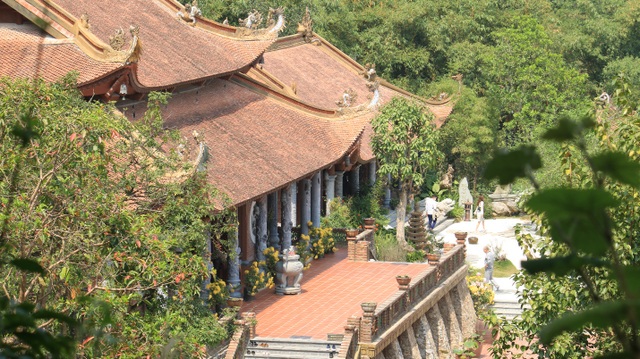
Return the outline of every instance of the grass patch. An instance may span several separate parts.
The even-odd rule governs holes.
[[[503,277],[508,277],[520,271],[515,267],[515,265],[509,260],[501,260],[503,261],[498,261],[494,262],[494,269],[493,276],[502,278]]]

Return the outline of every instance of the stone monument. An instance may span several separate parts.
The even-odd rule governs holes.
[[[459,186],[459,198],[458,205],[463,208],[464,208],[465,203],[469,202],[473,203],[473,198],[470,193],[469,188],[468,181],[466,177],[465,177],[460,181]]]

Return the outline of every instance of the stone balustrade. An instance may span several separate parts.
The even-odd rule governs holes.
[[[362,359],[424,358],[454,358],[453,349],[462,345],[464,338],[470,337],[475,331],[476,318],[471,297],[466,282],[467,267],[464,263],[464,246],[458,245],[441,257],[437,265],[415,278],[406,290],[402,289],[389,299],[382,303],[373,311],[367,310],[360,321],[359,348]]]

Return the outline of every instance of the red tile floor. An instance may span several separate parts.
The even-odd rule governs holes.
[[[398,290],[395,275],[408,275],[415,278],[424,271],[429,270],[430,265],[422,263],[361,262],[347,261],[347,248],[339,248],[337,252],[313,261],[310,268],[303,272],[302,285],[302,293],[298,295],[276,295],[273,289],[264,289],[251,300],[243,303],[241,312],[255,312],[257,316],[257,336],[276,338],[309,338],[327,340],[327,334],[343,334],[347,319],[352,315],[362,316],[361,302],[383,302]]]

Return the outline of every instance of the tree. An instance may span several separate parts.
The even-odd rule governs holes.
[[[497,121],[491,119],[485,98],[478,97],[474,91],[449,79],[431,85],[433,95],[445,92],[453,97],[454,109],[440,130],[439,140],[439,147],[445,155],[445,162],[453,165],[459,178],[468,177],[473,180],[474,192],[482,170],[490,158],[487,154],[492,152],[497,136]]]
[[[521,303],[530,305],[531,309],[524,311],[521,321],[500,324],[501,335],[493,347],[494,355],[502,357],[513,347],[530,350],[541,356],[555,358],[640,358],[639,326],[640,266],[639,256],[640,240],[638,192],[640,184],[638,105],[630,87],[620,83],[613,99],[598,101],[596,112],[578,119],[563,117],[556,126],[545,133],[544,138],[563,144],[563,181],[552,187],[540,187],[532,171],[542,165],[533,147],[524,147],[497,155],[487,169],[487,176],[507,183],[518,177],[529,178],[536,191],[525,203],[541,228],[541,239],[521,232],[519,240],[529,258],[523,265],[526,271],[515,276],[516,285],[521,287]],[[527,345],[517,345],[516,339],[528,339]]]
[[[380,113],[372,122],[374,133],[371,141],[373,150],[380,163],[379,173],[383,175],[390,174],[392,178],[400,183],[399,203],[396,209],[397,219],[397,241],[403,248],[409,248],[404,235],[404,228],[407,205],[413,198],[414,192],[423,185],[425,171],[435,168],[440,161],[442,156],[437,147],[437,133],[432,123],[432,118],[423,106],[404,98],[396,97],[381,109]]]
[[[0,278],[3,296],[12,303],[32,303],[70,317],[83,325],[71,332],[55,320],[36,320],[40,330],[65,332],[79,340],[78,355],[90,357],[140,357],[143,353],[156,358],[163,351],[196,356],[228,335],[212,314],[209,302],[200,299],[202,283],[209,275],[206,264],[208,235],[222,237],[228,228],[226,220],[234,220],[230,214],[215,207],[215,203],[224,203],[223,198],[194,169],[193,164],[179,160],[174,139],[158,127],[157,108],[167,96],[151,95],[149,116],[143,122],[132,124],[122,116],[115,115],[111,105],[86,102],[75,89],[75,78],[57,84],[2,80],[0,86],[0,205],[4,208],[0,261],[38,261],[42,271],[18,271],[15,266],[0,266]],[[1,340],[14,341],[16,337],[5,337]]]

